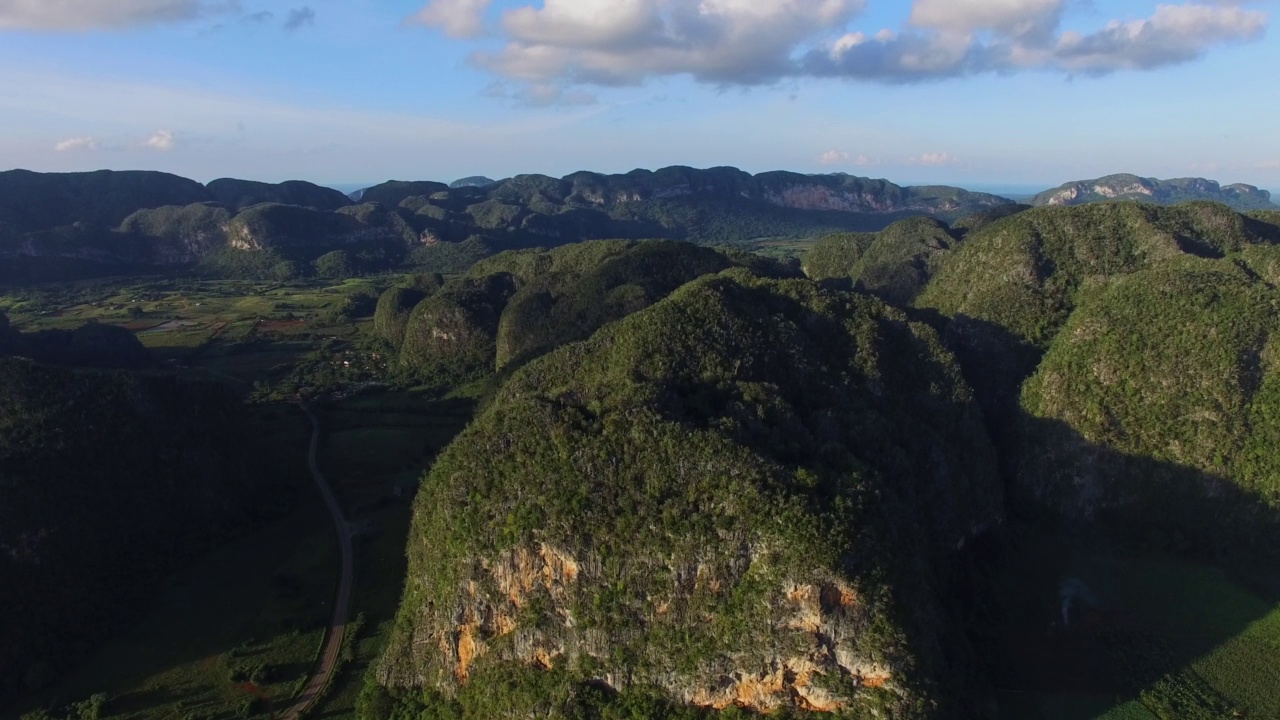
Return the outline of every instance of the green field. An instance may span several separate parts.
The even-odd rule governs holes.
[[[26,332],[54,329],[72,329],[90,321],[127,327],[160,359],[196,368],[207,367],[250,383],[277,366],[298,361],[322,338],[359,339],[369,324],[334,318],[332,314],[351,295],[362,292],[376,294],[380,286],[366,280],[352,280],[337,285],[313,284],[285,285],[261,282],[176,280],[109,280],[12,291],[0,301],[0,311],[7,312],[15,328]]]
[[[1015,669],[1001,695],[1002,717],[1058,720],[1188,720],[1224,718],[1280,718],[1280,604],[1251,590],[1226,571],[1201,563],[1157,555],[1127,553],[1094,547],[1073,552],[1062,568],[1062,576],[1080,579],[1089,589],[1092,601],[1069,626],[1058,622],[1059,611],[1044,592],[1038,625],[1024,618],[1010,634]]]

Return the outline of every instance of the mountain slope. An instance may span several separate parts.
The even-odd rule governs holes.
[[[33,232],[80,223],[103,228],[113,228],[137,210],[167,206],[181,206],[211,200],[207,190],[197,182],[165,173],[137,171],[101,171],[85,173],[37,173],[21,170],[0,172],[0,226],[8,226],[17,233]]]
[[[1280,290],[1228,261],[1186,257],[1116,279],[1084,297],[1022,391],[1022,405],[1029,417],[1021,436],[1020,480],[1061,512],[1077,517],[1120,516],[1132,527],[1153,528],[1184,538],[1201,550],[1242,542],[1263,542],[1258,528],[1269,524],[1276,531],[1275,513],[1280,503],[1280,388]]]
[[[550,250],[510,251],[478,262],[465,277],[451,282],[412,311],[405,327],[399,359],[401,370],[425,382],[440,384],[470,380],[517,365],[568,342],[585,339],[602,326],[652,305],[689,281],[736,265],[749,266],[778,277],[786,272],[763,258],[735,256],[691,244],[666,241],[591,241]],[[387,303],[403,302],[404,295],[399,293]]]
[[[681,706],[864,712],[903,718],[927,717],[933,702],[946,703],[947,664],[930,569],[937,559],[998,519],[999,487],[980,415],[953,362],[933,332],[866,296],[824,292],[808,281],[764,281],[738,269],[688,284],[663,301],[524,366],[476,421],[442,456],[419,491],[409,546],[410,574],[394,635],[362,704],[365,717],[389,717],[397,704],[415,717],[454,712],[465,718],[599,717],[612,692],[658,698],[673,717]]]
[[[824,237],[808,251],[803,262],[806,275],[815,280],[849,279],[855,288],[866,291],[899,306],[909,305],[923,290],[944,262],[952,255],[961,240],[946,225],[932,218],[913,218],[898,222],[881,232],[873,234],[841,234]]]

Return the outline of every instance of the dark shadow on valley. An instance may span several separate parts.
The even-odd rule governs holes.
[[[966,629],[969,644],[953,662],[978,661],[986,686],[968,716],[1033,720],[1041,715],[1033,700],[1036,696],[1089,695],[1123,703],[1162,683],[1183,696],[1167,710],[1177,717],[1231,717],[1239,709],[1190,670],[1191,664],[1265,616],[1215,617],[1198,628],[1168,628],[1129,597],[1115,597],[1107,585],[1135,587],[1143,580],[1120,576],[1143,563],[1213,568],[1274,610],[1280,599],[1280,511],[1227,479],[1180,465],[1128,454],[1089,441],[1064,422],[1033,417],[1019,408],[1019,389],[1038,364],[1040,353],[997,326],[964,316],[950,322],[935,313],[912,311],[913,317],[939,328],[977,393],[999,453],[1006,500],[1007,521],[949,560],[948,621]],[[1047,445],[1076,458],[1075,470],[1103,489],[1095,512],[1057,511],[1076,506],[1074,477],[1037,449]],[[1103,581],[1100,588],[1078,574],[1082,565],[1091,567]],[[1150,593],[1148,609],[1179,601]]]

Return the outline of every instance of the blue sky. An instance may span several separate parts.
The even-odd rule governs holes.
[[[207,181],[224,175],[271,181],[297,178],[332,184],[523,173],[622,172],[638,167],[734,165],[750,171],[846,172],[907,182],[939,182],[975,186],[1044,186],[1121,171],[1163,177],[1198,175],[1280,189],[1280,93],[1275,91],[1277,47],[1268,34],[1273,7],[1270,2],[1094,0],[304,0],[0,0],[0,166],[46,171],[153,168]]]

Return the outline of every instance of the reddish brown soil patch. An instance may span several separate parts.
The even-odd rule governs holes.
[[[254,683],[250,682],[246,682],[239,685],[241,690],[248,694],[263,700],[270,699],[264,690]]]

